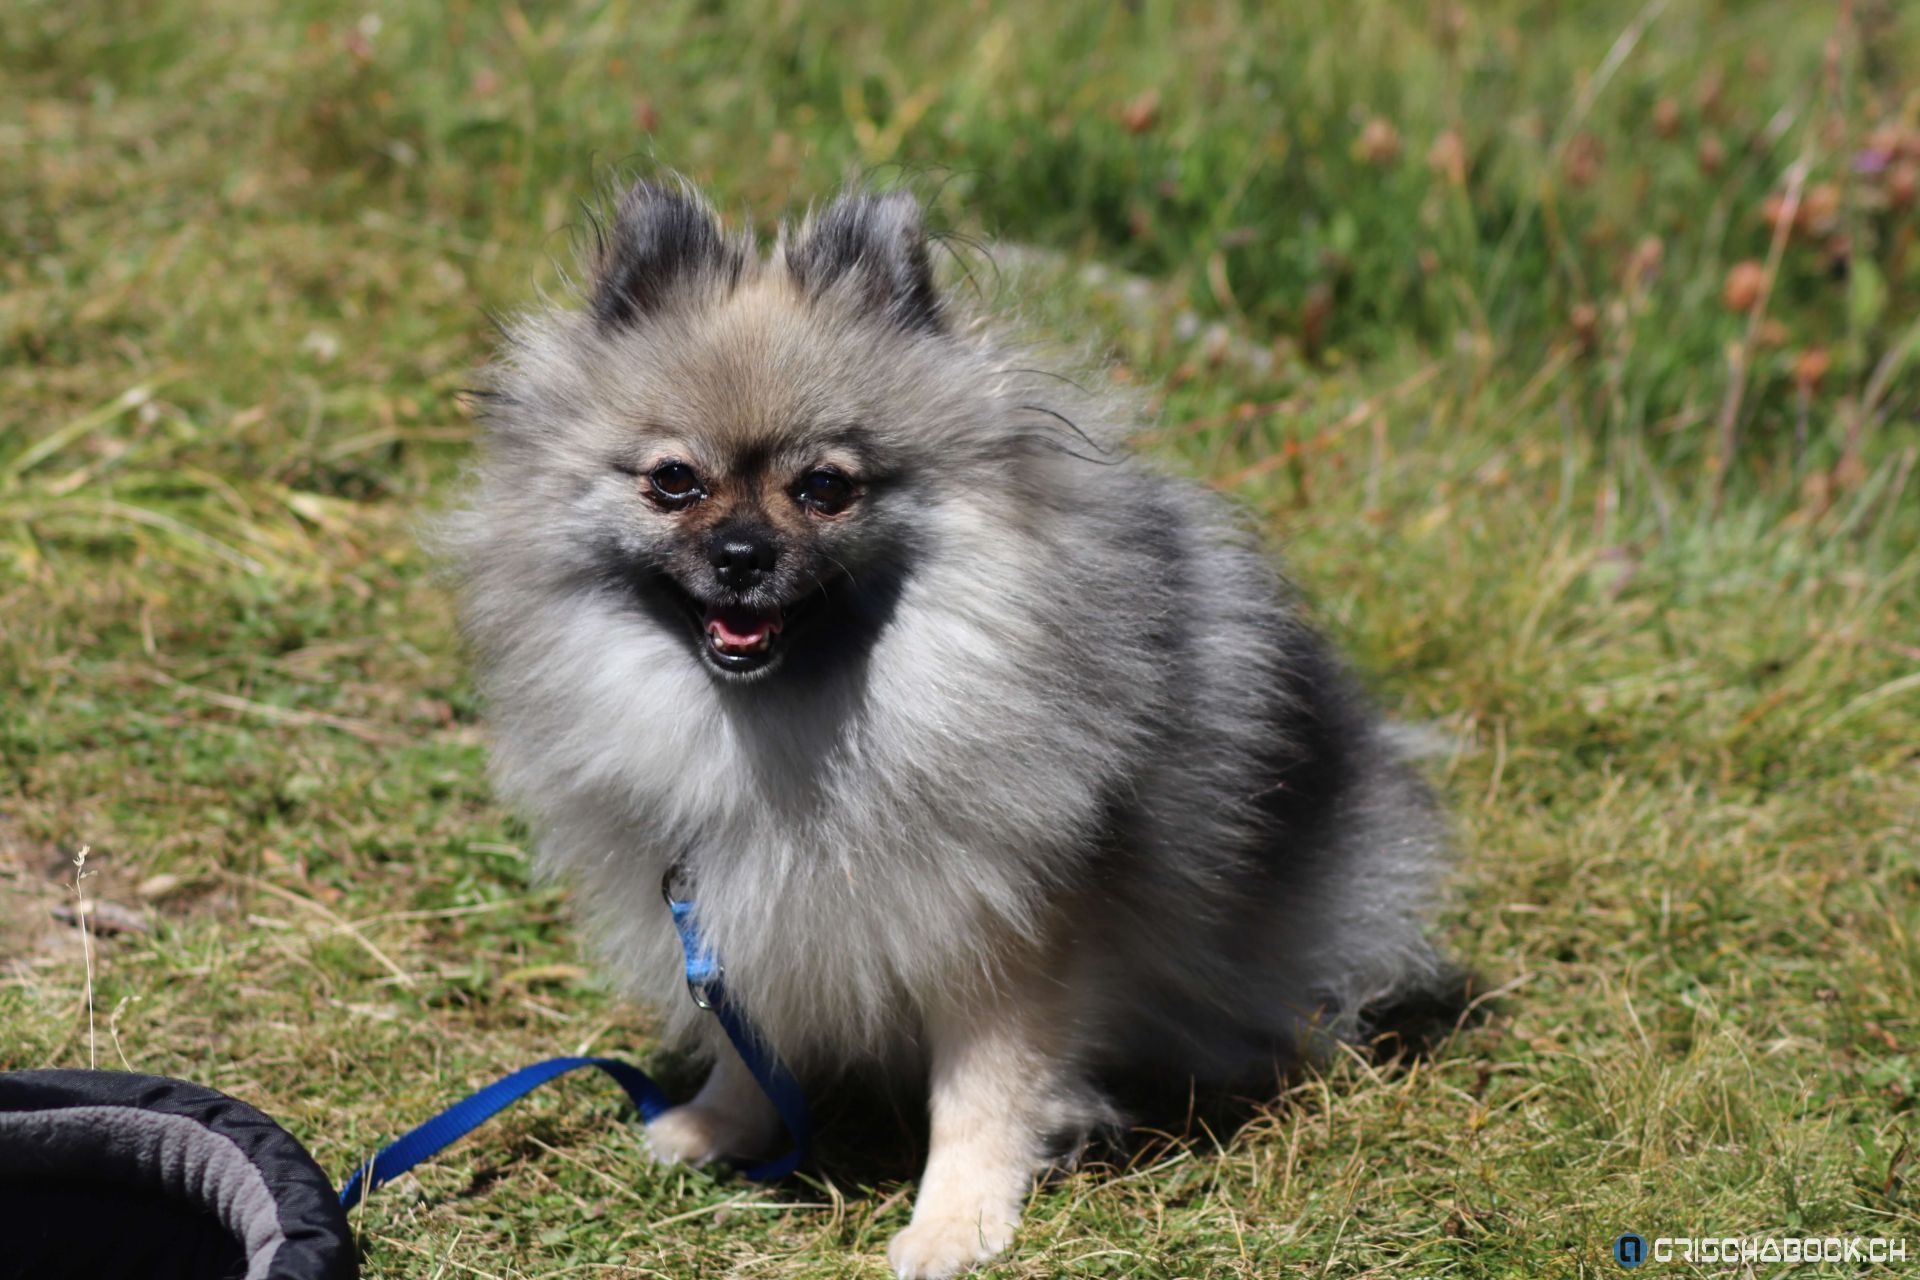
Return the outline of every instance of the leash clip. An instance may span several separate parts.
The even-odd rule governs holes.
[[[677,861],[667,869],[662,880],[662,895],[669,909],[681,942],[685,960],[685,976],[689,995],[696,1007],[710,1011],[716,1008],[724,970],[699,938],[692,917],[692,901],[678,895],[681,877],[681,864]]]

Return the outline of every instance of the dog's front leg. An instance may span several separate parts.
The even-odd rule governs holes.
[[[656,1156],[665,1161],[698,1164],[723,1156],[752,1156],[766,1151],[779,1131],[780,1120],[776,1111],[732,1045],[723,1041],[718,1046],[714,1063],[706,1082],[692,1101],[667,1111],[647,1126],[648,1143]]]
[[[1043,1163],[1044,1143],[1070,1091],[1053,1023],[1043,1007],[1052,984],[1027,978],[929,1013],[931,1147],[910,1224],[891,1241],[888,1260],[901,1280],[942,1280],[996,1255],[1010,1244],[1034,1173]]]

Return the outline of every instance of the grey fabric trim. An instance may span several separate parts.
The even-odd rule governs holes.
[[[0,1174],[103,1179],[147,1187],[209,1209],[242,1246],[249,1262],[245,1280],[264,1280],[285,1237],[273,1194],[262,1175],[233,1141],[185,1116],[118,1106],[87,1106],[35,1111],[0,1112]]]

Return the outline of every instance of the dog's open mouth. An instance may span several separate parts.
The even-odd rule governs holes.
[[[740,673],[756,670],[766,665],[775,654],[785,622],[784,611],[778,608],[754,608],[736,605],[716,605],[706,608],[702,622],[706,658],[724,671]]]
[[[708,604],[683,594],[690,621],[696,626],[699,652],[711,669],[726,676],[762,676],[778,666],[797,633],[806,630],[821,597],[818,592],[778,605],[761,606],[732,603]]]
[[[705,600],[684,588],[670,575],[662,574],[650,580],[643,598],[672,604],[688,628],[696,650],[712,672],[729,677],[761,677],[779,666],[789,648],[812,629],[826,593],[826,584],[800,597],[768,604]]]

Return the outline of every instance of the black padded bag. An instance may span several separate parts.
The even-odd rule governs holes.
[[[57,1069],[0,1074],[0,1278],[88,1277],[102,1280],[357,1280],[356,1249],[343,1211],[325,1175],[297,1140],[259,1111],[218,1091],[175,1079],[131,1073]]]

